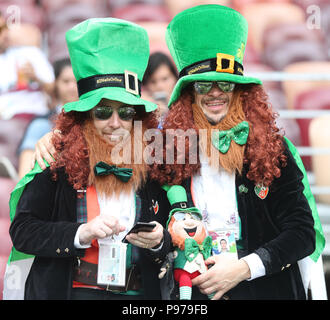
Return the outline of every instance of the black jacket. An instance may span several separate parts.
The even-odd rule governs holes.
[[[85,250],[74,248],[74,238],[80,223],[77,223],[76,192],[67,181],[66,176],[63,172],[59,172],[58,179],[53,181],[49,168],[34,177],[34,179],[26,186],[18,203],[15,217],[10,227],[10,234],[15,248],[24,253],[36,255],[25,285],[25,299],[70,299],[72,284],[72,273],[76,257],[84,255]],[[169,248],[171,242],[169,234],[164,231],[165,241],[162,249],[155,253],[146,249],[139,249],[139,259],[137,264],[141,272],[145,298],[150,299],[160,299],[158,275],[160,266]],[[140,221],[149,221],[156,220],[165,226],[170,208],[164,191],[155,182],[148,182],[145,187],[138,192],[141,202],[141,216]],[[158,214],[154,213],[153,205],[158,199],[159,209]]]
[[[274,180],[270,187],[267,197],[263,200],[258,197],[254,190],[255,184],[246,177],[248,167],[244,168],[242,175],[236,175],[236,191],[238,210],[241,222],[242,239],[239,244],[244,248],[238,251],[239,258],[254,252],[259,255],[266,269],[266,275],[251,281],[244,281],[228,292],[227,296],[231,299],[307,299],[298,266],[297,261],[311,254],[315,248],[315,239],[314,222],[308,202],[303,193],[304,187],[302,183],[303,175],[291,154],[286,148],[287,166],[282,168],[280,177]],[[189,206],[195,206],[191,194],[191,179],[187,179],[184,184],[188,197]],[[175,290],[170,294],[164,287],[172,287],[169,279],[165,279],[162,291],[169,297],[175,299]],[[200,299],[205,298],[196,290],[194,298]],[[245,189],[239,187],[244,185]]]

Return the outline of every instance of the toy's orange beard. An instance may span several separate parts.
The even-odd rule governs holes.
[[[168,226],[168,230],[172,238],[172,242],[174,246],[178,247],[180,250],[184,250],[185,246],[185,239],[189,238],[189,236],[188,233],[186,237],[180,236],[182,235],[176,234],[173,230],[173,225],[176,219],[172,218]],[[202,244],[202,243],[206,236],[206,232],[204,227],[201,231],[201,232],[196,233],[196,235],[190,238],[194,239],[198,244]]]

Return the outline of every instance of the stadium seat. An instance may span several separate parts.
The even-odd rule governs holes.
[[[323,61],[327,60],[327,53],[324,38],[320,30],[310,30],[306,27],[306,23],[290,23],[286,24],[276,25],[266,29],[263,35],[263,46],[262,61],[276,70],[283,70],[288,65],[296,62],[317,61]]]
[[[330,116],[329,115],[325,116],[319,117],[313,119],[310,124],[309,136],[312,147],[319,148],[326,148],[330,149]],[[330,187],[330,172],[329,168],[330,158],[330,153],[325,155],[312,155],[312,164],[313,170],[315,177],[315,185],[321,187]],[[325,204],[330,205],[330,194],[324,194],[320,195],[317,195],[317,201]]]
[[[282,118],[279,116],[276,121],[276,123],[277,127],[281,130],[280,132],[284,134],[284,136],[288,138],[295,146],[299,146],[301,144],[301,140],[299,127],[296,120],[294,119],[290,119]]]
[[[320,88],[330,87],[330,81],[320,80],[321,81],[313,80],[286,80],[282,82],[283,89],[285,93],[287,99],[287,103],[288,109],[294,109],[294,102],[297,96],[301,93],[305,91]],[[297,73],[326,74],[330,74],[330,61],[325,61],[321,62],[300,62],[288,65],[284,70],[284,72],[291,73]]]
[[[274,112],[280,113],[281,110],[287,109],[287,104],[286,97],[282,89],[279,81],[263,81],[263,85],[264,89],[268,96],[271,105]],[[285,135],[287,137],[296,145],[300,145],[300,132],[299,127],[295,119],[290,119],[282,118],[279,116],[276,121],[277,125]],[[252,63],[246,63],[245,66],[245,74],[248,75],[255,73],[271,72],[275,70],[270,67],[264,64]]]
[[[330,18],[330,4],[328,1],[326,5],[325,3],[321,8],[321,30],[323,33],[325,37],[325,42],[327,46],[328,61],[329,59],[330,61],[330,22],[329,24]]]
[[[165,0],[162,2],[164,2],[170,13],[172,18],[177,14],[185,9],[199,5],[208,4],[213,3],[226,6],[231,6],[231,0],[216,0],[212,1],[208,0]],[[112,1],[114,0],[110,0],[108,1]]]
[[[0,300],[2,300],[3,288],[4,275],[6,266],[12,245],[9,233],[10,222],[9,209],[9,202],[10,194],[16,184],[14,180],[7,178],[0,177],[0,191],[1,189],[0,198]]]
[[[240,11],[242,7],[247,6],[245,5],[250,5],[254,3],[285,3],[292,2],[292,0],[231,0],[231,7],[238,11]]]
[[[265,64],[246,61],[244,57],[244,75],[248,75],[252,73],[263,73],[276,71],[273,68]],[[280,82],[278,81],[263,81],[263,86],[266,92],[271,89],[280,89]]]
[[[10,195],[12,191],[15,187],[17,181],[14,180],[10,178],[0,177],[0,186],[1,190],[0,197],[0,219],[5,219],[5,218],[9,219],[9,203]]]
[[[266,91],[269,97],[269,101],[272,107],[273,111],[279,114],[278,118],[276,120],[276,125],[281,131],[294,145],[299,146],[301,143],[300,131],[296,119],[291,119],[285,118],[280,116],[282,110],[287,110],[287,103],[285,95],[281,88],[270,88]]]
[[[4,276],[8,259],[8,255],[0,255],[0,300],[3,300],[3,296],[4,282]]]
[[[272,26],[268,27],[265,31],[263,35],[263,46],[266,50],[267,46],[271,48],[276,47],[285,42],[295,40],[304,40],[312,42],[323,42],[324,38],[320,31],[315,29],[308,29],[305,23],[283,23]]]
[[[45,4],[47,14],[47,25],[48,57],[51,62],[53,62],[57,60],[68,56],[68,52],[65,37],[66,30],[68,30],[77,24],[87,19],[97,17],[103,17],[107,15],[107,11],[102,9],[104,7],[98,4],[93,6],[93,2],[89,3],[85,1],[75,1],[71,0],[68,4],[60,6]]]
[[[9,233],[10,221],[9,217],[7,218],[0,218],[0,256],[4,255],[8,257],[9,256],[12,245],[12,242]]]
[[[74,4],[66,5],[55,10],[49,13],[48,18],[48,26],[54,26],[52,25],[61,26],[64,24],[71,23],[76,24],[80,22],[89,18],[100,17],[105,17],[107,14],[107,12],[101,12],[99,5],[94,7],[90,4],[86,3],[79,4],[78,2]]]
[[[55,61],[63,59],[69,57],[69,53],[67,47],[64,45],[66,44],[61,42],[58,44],[54,44],[54,43],[50,46],[49,47],[48,51],[49,61],[52,63],[56,62]]]
[[[111,10],[115,10],[120,8],[125,7],[129,5],[138,3],[154,5],[162,5],[166,4],[167,1],[165,0],[106,0],[106,1],[108,5]],[[98,1],[100,0],[96,0],[94,1]]]
[[[294,109],[299,110],[330,110],[330,86],[325,88],[310,90],[304,92],[298,95],[295,101],[294,105]],[[310,146],[309,135],[309,129],[312,119],[296,119],[300,129],[301,141],[301,146]],[[311,170],[311,157],[305,155],[302,159],[307,170]]]
[[[58,10],[63,8],[67,6],[76,5],[83,5],[87,4],[93,7],[94,8],[99,8],[103,11],[107,6],[107,1],[103,0],[55,0],[57,1],[51,0],[38,0],[41,4],[41,6],[47,15],[54,13]],[[114,0],[109,0],[112,1]]]
[[[150,56],[153,53],[157,52],[161,52],[170,56],[170,53],[168,48],[165,42],[159,41],[158,42],[152,43],[150,45]]]
[[[53,63],[57,60],[61,59],[65,57],[68,57],[69,55],[65,39],[65,35],[66,31],[73,27],[75,23],[70,21],[65,23],[54,24],[48,28],[48,59]]]
[[[248,63],[261,63],[261,59],[260,55],[255,49],[252,44],[248,43],[250,42],[248,41],[245,49],[244,60],[244,65],[246,65]]]
[[[18,160],[17,149],[23,137],[26,128],[30,120],[31,119],[17,118],[13,118],[8,120],[0,119],[0,155],[7,157],[16,169],[17,171],[18,165]]]
[[[12,244],[9,233],[10,220],[8,215],[8,217],[6,218],[0,218],[0,300],[2,300],[3,296],[4,275],[8,259],[12,246]]]
[[[300,6],[305,12],[307,8],[312,5],[319,6],[321,6],[325,4],[327,4],[330,2],[327,0],[292,0],[293,2],[294,3],[299,6]]]
[[[279,24],[288,23],[305,23],[305,13],[300,7],[296,5],[291,3],[281,2],[265,2],[263,3],[255,3],[249,4],[242,6],[240,11],[244,16],[247,20],[249,24],[250,42],[259,54],[263,51],[262,43],[263,35],[265,30],[271,26]]]
[[[18,181],[19,178],[18,173],[16,169],[7,157],[3,156],[0,156],[0,177],[10,178],[16,181]]]
[[[34,0],[10,0],[10,4],[13,5],[22,6],[20,5],[25,5],[36,6],[36,1]],[[1,1],[4,2],[9,2],[7,1]]]
[[[150,47],[160,46],[164,46],[166,45],[165,38],[165,34],[168,23],[164,22],[146,21],[144,22],[139,22],[139,25],[145,28],[148,34],[149,39]]]
[[[52,12],[56,11],[59,8],[61,8],[71,3],[71,1],[69,0],[59,0],[55,1],[51,0],[40,0],[40,4],[42,8],[47,16]]]
[[[298,41],[294,40],[289,42],[284,43],[275,48],[269,50],[265,50],[263,62],[271,66],[276,70],[281,71],[287,66],[293,63],[299,62],[316,61],[323,61],[327,60],[327,55],[325,47],[322,43],[318,43],[305,41]]]
[[[171,19],[170,13],[168,11],[165,6],[160,5],[140,4],[132,4],[112,11],[111,14],[112,17],[126,20],[131,21],[136,23],[139,22],[150,21],[165,22],[169,22]]]
[[[8,22],[13,24],[26,23],[32,24],[37,26],[41,30],[43,30],[45,23],[43,10],[40,7],[25,1],[18,4],[12,1],[4,0],[6,1],[1,1],[0,6],[0,10],[5,18],[8,19]]]

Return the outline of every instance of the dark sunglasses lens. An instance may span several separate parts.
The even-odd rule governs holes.
[[[219,82],[221,81],[217,82],[219,88],[224,92],[231,92],[233,91],[235,87],[235,83],[229,82]]]
[[[201,94],[205,94],[209,92],[212,87],[212,82],[202,82],[196,81],[194,84],[194,86],[196,93]]]
[[[136,114],[134,107],[128,106],[123,106],[118,109],[118,114],[120,118],[121,119],[125,121],[132,120]]]
[[[112,107],[104,106],[99,106],[95,108],[94,107],[93,111],[95,118],[101,120],[105,120],[109,119],[112,115],[113,114],[113,110]]]

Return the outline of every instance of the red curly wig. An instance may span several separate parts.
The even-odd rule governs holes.
[[[245,117],[245,120],[249,122],[250,128],[249,137],[244,149],[243,163],[248,166],[247,178],[253,181],[257,184],[261,183],[265,186],[269,186],[275,178],[279,177],[281,173],[281,167],[286,166],[286,157],[284,154],[283,138],[275,124],[276,115],[272,110],[268,101],[268,97],[262,86],[253,84],[249,85],[237,85],[234,94],[239,95]],[[189,150],[197,148],[197,145],[192,145],[188,138],[185,138],[185,145],[184,156],[185,160],[184,164],[153,164],[150,175],[152,179],[157,180],[162,184],[180,184],[186,179],[197,173],[200,168],[200,164],[199,160],[193,164],[189,164]],[[192,87],[189,86],[182,91],[181,96],[172,106],[167,116],[163,129],[164,133],[168,129],[181,129],[185,131],[189,129],[194,129],[198,135],[197,127],[194,122],[192,107],[193,100]],[[175,155],[179,160],[181,150],[178,149],[175,143]],[[164,156],[168,147],[164,140]]]
[[[83,130],[85,122],[90,118],[89,112],[74,112],[76,111],[66,112],[62,111],[59,115],[56,121],[55,128],[61,131],[62,135],[54,134],[53,133],[52,142],[56,151],[55,160],[50,167],[53,174],[53,178],[57,179],[57,169],[64,168],[68,181],[76,191],[86,188],[88,185],[88,180],[90,172],[89,159],[89,152]],[[158,124],[154,113],[146,113],[138,110],[135,120],[143,120],[144,125],[148,128],[156,128]]]
[[[83,125],[88,118],[88,112],[78,112],[72,111],[67,113],[62,111],[57,118],[55,128],[61,131],[62,135],[54,134],[53,133],[52,142],[56,151],[55,160],[50,167],[54,177],[56,179],[57,175],[55,170],[63,167],[68,177],[68,182],[72,185],[75,190],[80,190],[86,188],[89,174],[89,155],[86,141],[85,140],[82,129]]]

